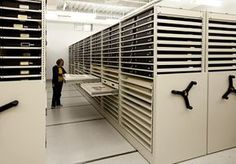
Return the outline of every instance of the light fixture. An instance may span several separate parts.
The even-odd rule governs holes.
[[[58,15],[54,12],[48,11],[46,14],[46,19],[49,20],[53,20],[58,19]]]
[[[58,11],[48,11],[46,15],[47,20],[56,20],[61,19],[75,21],[75,22],[78,21],[88,21],[95,20],[96,18],[96,14],[94,13],[84,13],[74,12]]]
[[[218,7],[222,6],[222,1],[220,0],[196,0],[196,2],[195,3],[199,5],[204,5]]]
[[[104,21],[106,21],[110,24],[114,24],[119,22],[121,20],[117,19],[108,18]]]
[[[222,0],[172,0],[170,1],[177,2],[182,4],[186,4],[184,3],[189,4],[204,5],[209,6],[218,7],[222,6]]]
[[[95,13],[85,13],[75,12],[57,11],[48,11],[46,15],[46,17],[47,21],[58,22],[62,22],[79,23],[96,24],[100,24],[111,25],[119,22],[119,19],[113,18],[114,17],[109,17],[101,19],[97,19],[97,14]]]

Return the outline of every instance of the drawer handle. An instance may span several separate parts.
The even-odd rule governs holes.
[[[171,94],[172,93],[173,94],[182,96],[184,98],[185,104],[187,109],[192,110],[193,108],[190,104],[188,96],[189,94],[189,92],[193,86],[193,85],[197,85],[197,82],[195,81],[191,81],[187,88],[185,90],[181,91],[172,90]]]
[[[233,79],[236,77],[232,75],[230,75],[229,78],[229,85],[228,89],[224,95],[223,94],[222,98],[228,100],[229,99],[229,95],[232,93],[236,93],[236,90],[234,86],[233,85]]]
[[[19,103],[19,102],[20,101],[17,100],[13,101],[0,107],[0,112],[2,112],[10,109],[17,106]]]

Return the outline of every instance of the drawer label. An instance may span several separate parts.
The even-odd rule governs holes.
[[[26,15],[18,15],[18,18],[21,19],[27,19],[29,17]]]
[[[29,5],[19,5],[19,8],[24,9],[29,9]]]
[[[28,66],[29,64],[29,62],[27,61],[24,61],[20,62],[20,65],[23,66]]]
[[[16,28],[23,28],[23,24],[14,24],[13,27]]]
[[[30,71],[28,70],[24,70],[20,71],[21,76],[22,75],[26,75],[30,74]]]
[[[29,38],[31,36],[28,34],[20,34],[20,37],[23,38]]]
[[[21,47],[30,47],[31,44],[28,42],[22,42],[21,45]]]
[[[31,54],[29,53],[24,53],[21,55],[26,56],[31,56]]]

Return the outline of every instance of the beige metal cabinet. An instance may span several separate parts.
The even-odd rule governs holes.
[[[204,155],[206,154],[206,143],[207,115],[207,75],[199,73],[199,74],[171,75],[163,75],[157,77],[157,89],[156,100],[157,102],[155,108],[157,110],[156,115],[154,122],[155,125],[154,130],[154,137],[155,135],[154,143],[155,163],[168,164],[178,162],[192,158]],[[190,104],[194,109],[188,109],[186,105],[182,96],[171,94],[172,90],[176,90],[181,91],[187,88],[191,81],[198,83],[192,87],[189,91],[188,99]]]
[[[10,109],[0,113],[0,152],[1,156],[0,161],[1,164],[45,164],[45,125],[46,94],[45,83],[38,81],[20,81],[16,82],[0,82],[0,106],[4,105],[17,99],[19,102],[18,106],[11,108]]]
[[[226,149],[228,149],[236,146],[236,100],[235,90],[236,82],[235,75],[236,77],[236,62],[235,35],[236,16],[234,15],[227,14],[207,13],[207,49],[208,79],[208,142],[208,153],[211,153]],[[229,89],[229,91],[226,95],[226,93]]]
[[[219,151],[225,149],[231,148],[236,146],[236,127],[235,129],[236,121],[236,94],[234,93],[229,94],[228,99],[223,99],[222,97],[226,92],[228,90],[229,84],[229,76],[236,76],[236,72],[220,72],[216,73],[209,73],[209,83],[208,87],[209,97],[208,99],[209,103],[208,107],[209,109],[209,113],[208,118],[209,116],[208,131],[208,152],[211,153]],[[233,83],[235,87],[236,85],[236,79],[233,79]]]
[[[45,13],[46,0],[17,0],[13,1],[1,1],[0,6],[1,17],[0,18],[0,29],[1,33],[0,42],[0,109],[0,164],[42,164],[46,163],[45,159],[46,155],[45,140],[46,122],[45,124],[46,98],[45,73],[45,46],[46,42],[45,35]]]
[[[230,94],[228,100],[223,100],[222,96],[229,89],[229,75],[236,75],[236,62],[235,36],[236,24],[236,17],[228,14],[220,14],[162,7],[155,4],[151,4],[123,18],[119,24],[110,27],[92,36],[92,52],[90,62],[92,61],[91,74],[101,78],[103,83],[95,84],[81,84],[82,88],[99,103],[102,113],[133,145],[151,164],[169,164],[183,161],[236,146],[236,110],[235,93]],[[85,39],[80,42],[79,55],[81,63],[86,56],[84,49],[88,43]],[[189,93],[177,92],[185,90],[190,84]],[[85,69],[79,67],[79,72],[83,73]],[[236,88],[236,78],[233,83]],[[189,99],[189,104],[184,103]],[[106,92],[108,90],[113,92]]]

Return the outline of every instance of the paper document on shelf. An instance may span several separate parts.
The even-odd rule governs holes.
[[[101,90],[105,88],[105,86],[95,86],[97,87],[93,87],[93,89],[97,90]]]
[[[114,95],[118,94],[118,89],[113,88],[100,82],[98,83],[85,83],[81,84],[81,88],[85,90],[90,96],[94,97],[99,96]]]
[[[95,80],[99,80],[100,79],[92,75],[85,75],[71,74],[65,74],[65,77],[64,77],[66,81],[70,82],[71,81],[75,81],[79,82],[80,81]]]

